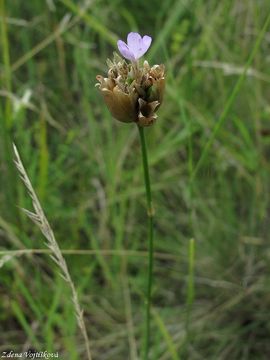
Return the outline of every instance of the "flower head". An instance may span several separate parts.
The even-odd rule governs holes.
[[[134,32],[130,32],[127,37],[127,43],[119,39],[117,43],[119,51],[120,52],[122,56],[131,61],[136,61],[146,53],[150,46],[152,41],[152,39],[150,36],[146,35],[142,37],[141,36],[140,34]]]
[[[134,122],[141,126],[148,126],[153,124],[157,118],[156,112],[162,102],[165,85],[165,69],[164,65],[155,65],[151,67],[146,60],[141,67],[136,60],[146,52],[149,47],[151,42],[151,38],[146,36],[142,37],[136,33],[130,33],[128,36],[128,45],[118,40],[118,47],[122,55],[132,62],[128,63],[115,52],[113,61],[109,60],[107,62],[109,68],[107,78],[100,75],[96,77],[99,83],[97,85],[99,88],[106,104],[113,117],[122,122]]]

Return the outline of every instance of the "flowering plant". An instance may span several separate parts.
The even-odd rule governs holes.
[[[101,92],[107,106],[114,118],[120,121],[129,123],[134,121],[138,126],[141,146],[147,206],[147,212],[149,220],[148,271],[147,280],[146,303],[146,318],[145,341],[144,360],[148,359],[150,343],[150,312],[152,292],[153,270],[154,236],[154,229],[153,224],[154,212],[152,202],[152,197],[146,144],[144,132],[144,127],[152,125],[157,118],[156,112],[162,102],[165,86],[165,69],[164,65],[155,65],[151,67],[147,61],[140,65],[139,60],[146,52],[149,48],[152,41],[151,37],[146,35],[142,37],[138,33],[130,32],[127,37],[127,43],[121,40],[117,42],[118,48],[124,59],[114,52],[113,61],[106,60],[109,68],[107,78],[100,75],[96,77],[99,82],[97,85]],[[129,64],[125,59],[129,60]]]

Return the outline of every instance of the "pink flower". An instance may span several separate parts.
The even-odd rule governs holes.
[[[120,40],[119,39],[117,43],[119,51],[120,52],[122,56],[131,61],[136,61],[146,53],[150,46],[152,41],[151,37],[146,35],[142,37],[139,33],[132,32],[128,34],[127,39],[127,45],[124,41]]]

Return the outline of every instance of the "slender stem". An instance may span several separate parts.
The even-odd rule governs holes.
[[[7,92],[11,92],[11,70],[10,66],[9,47],[8,31],[7,27],[6,18],[5,4],[5,0],[0,0],[0,16],[2,17],[1,26],[1,40],[3,52],[2,59],[3,61],[4,73],[0,75],[4,77],[3,84],[5,85],[5,89]],[[5,124],[8,129],[11,127],[12,123],[11,101],[10,101],[9,97],[6,98],[5,119]]]
[[[187,308],[186,325],[186,330],[189,338],[190,317],[194,300],[194,271],[195,251],[195,242],[193,238],[189,240],[188,259],[188,276],[187,293],[186,304]]]
[[[16,193],[17,189],[15,171],[12,154],[11,135],[12,121],[13,123],[12,104],[10,98],[6,96],[5,106],[0,109],[0,137],[2,140],[0,146],[1,157],[0,161],[5,161],[6,165],[3,169],[4,173],[0,182],[0,187],[5,189],[4,194],[7,204],[13,204],[17,203]],[[0,81],[1,85],[9,96],[12,92],[12,78],[11,74],[9,40],[8,33],[6,4],[9,1],[0,0],[0,46],[2,50],[1,57],[2,57],[1,61],[3,65],[3,72],[0,71]],[[16,206],[11,205],[5,211],[7,218],[6,220],[19,222],[20,218],[20,214]]]
[[[146,305],[146,322],[144,352],[144,360],[148,359],[150,340],[150,321],[151,301],[152,293],[153,271],[153,220],[154,212],[152,204],[151,183],[150,184],[149,168],[148,163],[147,150],[144,133],[144,128],[139,126],[138,127],[140,137],[142,156],[144,175],[147,205],[147,209],[149,225],[149,234],[148,257],[148,273],[147,282]]]

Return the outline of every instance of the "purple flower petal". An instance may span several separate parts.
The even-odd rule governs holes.
[[[122,55],[122,56],[131,61],[135,61],[135,58],[132,52],[130,52],[129,48],[124,41],[120,40],[118,40],[117,43],[119,51]]]
[[[142,56],[146,53],[150,46],[152,41],[152,38],[149,36],[145,35],[142,39],[141,41],[141,45],[137,53],[138,57],[138,58]]]
[[[148,50],[151,44],[152,40],[152,38],[150,36],[146,35],[142,38],[142,39],[145,52],[144,53]]]
[[[138,33],[132,32],[128,34],[127,39],[127,44],[130,50],[134,55],[137,60],[140,56],[139,57],[139,52],[142,46],[142,40],[141,36]]]
[[[142,38],[140,34],[133,32],[132,32],[128,34],[127,39],[127,44],[121,40],[117,41],[119,51],[125,58],[129,60],[134,61],[138,59],[146,53],[150,46],[152,41],[151,37],[146,35]]]

